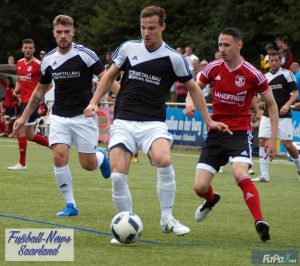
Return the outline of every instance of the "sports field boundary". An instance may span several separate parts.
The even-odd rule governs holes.
[[[249,243],[245,244],[227,243],[220,244],[202,243],[186,243],[164,242],[160,242],[149,240],[140,239],[137,242],[154,245],[167,246],[171,246],[194,247],[216,247],[223,248],[228,247],[254,247],[256,248],[261,247],[270,249],[270,248],[274,249],[277,248],[300,249],[300,245],[273,245],[268,243],[266,244],[253,244]],[[40,224],[70,229],[74,229],[75,231],[79,231],[94,234],[107,236],[112,237],[111,233],[104,232],[96,230],[79,227],[72,226],[44,221],[33,219],[12,215],[0,213],[0,217],[9,219],[13,219],[30,223]],[[129,244],[124,246],[130,246]]]

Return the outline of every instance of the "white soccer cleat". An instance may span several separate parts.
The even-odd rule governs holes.
[[[182,236],[189,233],[190,231],[190,229],[186,226],[182,224],[171,215],[168,215],[166,219],[160,221],[161,228],[164,233],[168,233],[172,232],[176,234],[178,236]]]
[[[250,175],[254,175],[255,173],[253,169],[252,168],[248,170],[248,174]]]
[[[114,238],[112,239],[111,239],[110,243],[113,245],[125,245],[123,244],[116,239]]]
[[[26,164],[25,166],[24,166],[19,163],[16,164],[16,165],[9,167],[6,168],[9,170],[26,170],[27,168]]]
[[[224,173],[224,166],[221,166],[218,172],[219,173]]]
[[[270,181],[270,177],[268,176],[258,175],[260,176],[257,176],[256,178],[250,179],[254,182],[269,182]]]
[[[213,201],[209,203],[205,200],[197,209],[195,213],[195,220],[196,222],[200,222],[207,218],[207,217],[209,213],[215,205],[220,199],[220,194],[219,194],[215,192]]]

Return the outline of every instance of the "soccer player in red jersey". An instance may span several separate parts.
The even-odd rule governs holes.
[[[21,113],[23,112],[29,101],[32,93],[37,85],[39,81],[40,75],[40,61],[34,57],[35,47],[35,42],[31,39],[24,39],[22,42],[22,51],[24,58],[20,59],[17,63],[17,79],[14,94],[20,97],[20,105]],[[39,116],[36,109],[30,117],[26,124],[21,127],[18,133],[17,138],[18,136],[19,154],[20,154],[19,161],[16,165],[7,168],[10,170],[27,170],[26,160],[27,139],[35,142],[40,145],[48,147],[48,139],[43,136],[39,134],[35,134],[34,127],[36,121]]]
[[[253,66],[241,57],[240,52],[243,45],[243,41],[242,36],[239,30],[235,28],[227,28],[219,34],[218,45],[223,59],[216,60],[208,64],[202,73],[199,79],[199,84],[202,89],[208,84],[212,84],[212,119],[216,121],[225,123],[233,133],[232,135],[225,132],[218,132],[215,130],[209,130],[197,167],[194,186],[194,190],[198,196],[206,200],[197,209],[195,215],[195,220],[199,222],[203,221],[214,206],[220,199],[220,195],[214,192],[211,183],[214,176],[218,171],[220,166],[224,165],[229,161],[232,166],[233,175],[237,184],[243,192],[244,199],[254,219],[256,230],[262,241],[266,241],[270,239],[269,226],[264,220],[261,212],[259,195],[248,174],[248,169],[252,165],[251,156],[251,118],[250,107],[253,96],[258,92],[265,101],[270,114],[271,128],[271,136],[265,144],[265,149],[268,156],[273,159],[276,153],[275,146],[277,137],[278,117],[278,112],[275,100],[264,75]],[[193,115],[194,107],[191,97],[187,96],[186,115]]]
[[[4,97],[3,105],[5,110],[5,127],[4,131],[0,135],[1,136],[9,137],[11,133],[10,130],[11,122],[11,118],[15,116],[16,116],[17,110],[16,111],[18,99],[17,98],[13,93],[15,85],[14,85],[11,77],[6,77],[5,81],[1,79],[0,78],[0,83],[3,87],[5,92]]]

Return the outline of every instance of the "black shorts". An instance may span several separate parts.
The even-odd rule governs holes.
[[[39,117],[38,111],[38,107],[31,115],[27,123],[31,123],[36,121]],[[27,105],[27,103],[21,103],[20,106],[20,115],[22,115],[22,114],[25,109]]]
[[[16,108],[12,107],[14,108],[10,108],[6,107],[5,110],[5,116],[13,117],[17,115],[16,112],[17,114]]]
[[[243,162],[251,164],[252,152],[251,143],[252,137],[252,133],[249,131],[233,131],[233,135],[230,135],[227,133],[215,131],[210,131],[206,139],[198,162],[209,166],[213,168],[217,173],[221,166],[225,165],[229,162]],[[205,166],[199,168],[206,168]]]

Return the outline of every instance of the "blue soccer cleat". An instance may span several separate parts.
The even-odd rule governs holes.
[[[57,213],[56,215],[59,216],[77,216],[78,214],[78,209],[76,208],[75,207],[73,203],[67,203],[65,209],[62,211]]]
[[[104,156],[103,162],[102,163],[100,167],[101,172],[103,177],[105,178],[109,178],[111,175],[110,163],[105,151],[100,147],[98,147],[97,150],[97,152],[101,152]]]

